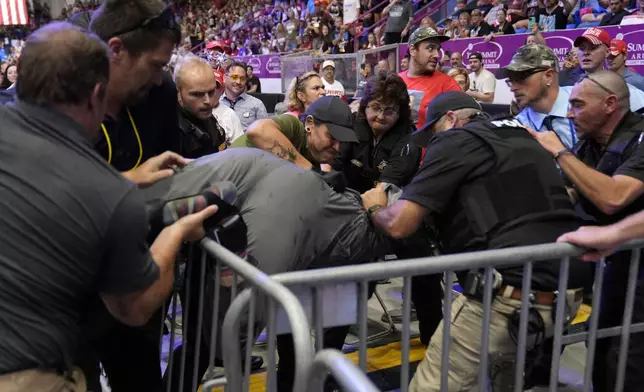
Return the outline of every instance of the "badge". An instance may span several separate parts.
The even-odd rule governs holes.
[[[387,161],[383,160],[384,161],[381,161],[379,165],[377,167],[381,173],[387,165],[388,164]]]
[[[251,115],[251,113],[249,112],[245,112],[241,115],[245,118],[249,118]]]
[[[361,168],[363,166],[361,162],[355,159],[352,159],[351,162],[353,165],[359,168]]]

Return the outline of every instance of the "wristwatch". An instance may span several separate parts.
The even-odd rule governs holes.
[[[564,149],[559,151],[554,155],[554,159],[555,161],[559,159],[558,158],[564,154],[568,153],[572,153],[571,152],[569,149],[565,148]]]
[[[374,205],[370,207],[369,207],[367,211],[371,217],[375,215],[377,211],[378,211],[383,207],[380,205]]]

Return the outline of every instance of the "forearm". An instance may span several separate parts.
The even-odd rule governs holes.
[[[622,242],[634,239],[640,238],[644,238],[644,211],[643,211],[636,214],[632,215],[613,225],[613,227],[616,231],[619,241]]]
[[[312,168],[312,164],[300,154],[291,142],[285,135],[281,133],[277,127],[272,128],[274,125],[268,125],[261,130],[255,129],[250,129],[247,134],[249,141],[256,147],[273,154],[281,158],[292,162],[299,166],[308,169]]]
[[[620,209],[621,199],[615,182],[613,178],[591,168],[578,159],[573,154],[570,153],[559,156],[558,163],[570,181],[575,185],[575,189],[591,201],[597,207],[606,213],[613,213]]]

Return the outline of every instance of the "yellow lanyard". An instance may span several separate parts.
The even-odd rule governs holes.
[[[131,114],[128,107],[126,110],[128,115],[138,143],[139,149],[139,156],[137,161],[135,165],[131,170],[136,169],[139,165],[142,159],[143,151],[142,144],[138,130]],[[107,160],[108,164],[111,164],[112,156],[112,147],[110,138],[106,128],[102,123],[101,127],[106,139],[108,148],[108,158]]]

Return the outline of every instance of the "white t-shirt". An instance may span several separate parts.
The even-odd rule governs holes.
[[[478,76],[475,72],[469,73],[470,83],[470,90],[478,92],[487,93],[494,93],[496,85],[496,79],[493,73],[485,69],[484,68]]]
[[[232,144],[236,139],[244,134],[243,128],[240,120],[235,111],[220,103],[213,111],[213,114],[220,126],[224,129],[226,136],[226,141],[227,145]]]
[[[325,92],[327,96],[336,96],[342,98],[344,98],[345,94],[345,90],[342,84],[337,80],[335,80],[333,84],[328,83],[324,78],[322,80],[325,88]]]

